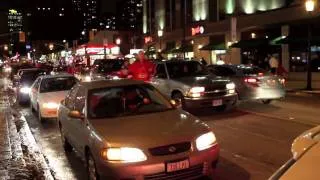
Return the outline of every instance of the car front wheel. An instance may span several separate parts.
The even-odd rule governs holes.
[[[88,152],[87,155],[87,166],[88,180],[99,180],[99,176],[97,171],[95,162],[91,153],[92,152]]]
[[[64,132],[61,125],[59,125],[60,132],[62,144],[63,144],[63,149],[64,147],[65,152],[72,152],[73,148],[66,138],[64,134]]]
[[[185,100],[183,94],[180,92],[175,92],[177,93],[173,93],[172,98],[174,100],[179,101],[182,108],[184,109],[185,107],[185,101],[184,103]]]

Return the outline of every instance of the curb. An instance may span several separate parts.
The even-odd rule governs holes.
[[[33,135],[27,122],[25,117],[20,114],[17,110],[10,108],[12,115],[16,118],[14,119],[16,127],[20,130],[18,131],[21,141],[20,140],[25,156],[25,158],[32,160],[30,161],[35,161],[36,165],[37,165],[34,170],[39,171],[37,172],[42,173],[40,178],[44,178],[46,180],[53,180],[55,179],[51,172],[51,169],[48,164],[42,152]]]

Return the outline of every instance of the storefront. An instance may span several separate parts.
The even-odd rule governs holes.
[[[199,49],[202,51],[209,51],[210,53],[210,60],[209,64],[217,64],[218,61],[222,61],[224,62],[226,61],[227,53],[227,49],[225,43],[225,35],[219,35],[215,36],[211,36],[208,44]]]
[[[88,59],[90,60],[90,64],[93,64],[95,60],[100,59],[114,59],[120,57],[120,47],[113,44],[109,44],[105,46],[101,45],[86,44],[79,47],[76,51],[76,56],[80,58],[87,64],[88,64]]]

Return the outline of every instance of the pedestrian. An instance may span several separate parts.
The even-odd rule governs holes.
[[[271,73],[274,74],[278,73],[277,72],[277,70],[279,66],[279,62],[277,58],[273,55],[272,54],[269,60],[269,64],[271,69]]]
[[[130,77],[135,80],[148,81],[150,80],[153,75],[155,71],[155,65],[150,60],[146,59],[145,55],[143,51],[140,51],[137,56],[137,61],[136,61],[132,64],[129,67],[129,76],[127,77],[131,78]]]
[[[207,66],[207,64],[206,60],[202,57],[200,61],[202,65]]]

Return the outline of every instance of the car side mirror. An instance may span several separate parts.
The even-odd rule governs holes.
[[[173,100],[170,100],[171,105],[175,107],[176,108],[181,108],[182,106],[182,105],[181,101],[176,99],[171,99]]]
[[[70,111],[68,115],[70,118],[78,119],[83,120],[84,120],[85,116],[84,118],[84,114],[83,114],[78,111],[74,110],[75,111]]]

